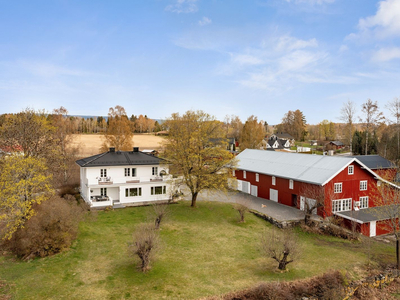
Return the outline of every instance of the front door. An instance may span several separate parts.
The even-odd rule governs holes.
[[[278,202],[278,190],[270,189],[270,200],[277,202]]]
[[[370,237],[372,237],[376,236],[376,221],[371,221],[370,224]]]
[[[297,195],[296,194],[292,194],[292,206],[297,207]]]
[[[301,196],[300,197],[300,210],[303,210],[304,212],[305,208],[305,197]]]

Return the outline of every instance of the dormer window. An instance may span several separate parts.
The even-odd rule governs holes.
[[[349,165],[348,168],[348,175],[353,175],[354,173],[354,166],[353,165]]]

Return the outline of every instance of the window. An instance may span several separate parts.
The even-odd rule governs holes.
[[[107,169],[100,169],[100,177],[107,177]]]
[[[276,185],[276,179],[274,175],[272,178],[272,185]]]
[[[125,191],[125,195],[126,197],[130,197],[141,196],[142,194],[142,189],[140,188],[126,188]]]
[[[137,176],[136,173],[136,168],[132,168],[132,177],[136,177]]]
[[[232,176],[235,176],[235,170],[233,168],[232,172]]]
[[[152,167],[152,175],[157,176],[158,174],[158,167]]]
[[[360,203],[359,207],[360,209],[367,208],[368,208],[368,196],[363,196],[365,197],[360,197]]]
[[[289,189],[293,189],[293,180],[289,180]]]
[[[124,169],[125,175],[126,176],[130,176],[130,168],[126,168]]]
[[[351,204],[352,200],[350,197],[349,199],[333,200],[332,201],[332,212],[349,211],[351,210]]]
[[[367,180],[363,181],[360,181],[360,191],[368,190],[367,189]]]
[[[342,191],[342,183],[335,183],[334,186],[334,193],[341,193]]]
[[[257,173],[256,172],[255,177],[256,182],[259,182],[259,174]]]
[[[348,173],[349,175],[353,175],[354,173],[354,166],[353,165],[349,165],[348,168]]]
[[[102,196],[107,196],[107,188],[102,188],[100,189],[101,195]]]
[[[243,178],[246,179],[246,171],[243,171]]]
[[[166,194],[166,186],[158,186],[154,187],[151,187],[151,195],[155,195]]]

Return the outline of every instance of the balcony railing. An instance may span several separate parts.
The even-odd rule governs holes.
[[[112,182],[111,177],[100,177],[96,178],[98,179],[98,184],[102,185],[113,184],[113,180]]]

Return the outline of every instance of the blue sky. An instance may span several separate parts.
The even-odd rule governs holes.
[[[308,123],[316,124],[325,119],[338,122],[342,104],[348,100],[354,101],[358,107],[369,98],[378,102],[384,113],[386,103],[396,97],[400,97],[400,0],[188,0],[84,1],[0,1],[0,113],[18,112],[28,107],[50,111],[61,106],[66,107],[71,115],[107,115],[109,107],[124,105],[128,115],[147,114],[150,118],[162,119],[176,112],[201,109],[222,120],[227,115],[238,115],[243,121],[252,114],[272,125],[279,123],[286,111],[299,109],[304,112]]]

